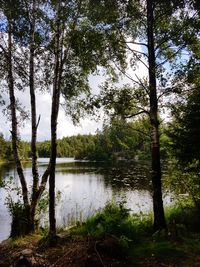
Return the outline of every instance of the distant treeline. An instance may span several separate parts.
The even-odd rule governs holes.
[[[108,126],[104,126],[102,131],[98,131],[95,135],[90,134],[86,135],[80,135],[62,138],[57,141],[57,157],[73,157],[77,159],[83,159],[103,161],[121,159],[131,159],[135,158],[142,159],[148,159],[150,156],[150,138],[148,121],[145,119],[141,119],[135,122],[127,122],[116,120],[112,122],[112,125]],[[2,134],[0,136],[0,160],[13,160],[11,145],[11,141],[5,141]],[[37,142],[38,157],[50,157],[50,141]],[[21,158],[25,160],[31,157],[30,142],[21,141],[19,144]],[[161,149],[162,155],[166,157],[165,141],[166,135],[161,140],[162,144]]]
[[[114,121],[111,126],[105,126],[102,131],[97,132],[95,135],[80,135],[68,137],[65,137],[57,141],[57,157],[74,157],[77,159],[83,159],[103,161],[108,160],[114,160],[120,158],[127,159],[136,157],[146,157],[146,155],[149,155],[149,137],[147,137],[145,133],[138,132],[138,128],[136,123],[123,123],[119,121]],[[50,153],[50,144],[49,140],[44,142],[38,142],[38,153],[39,157],[49,157]]]

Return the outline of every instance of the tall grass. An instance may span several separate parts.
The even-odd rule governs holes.
[[[87,219],[87,221],[81,226],[77,230],[80,234],[92,236],[96,238],[100,238],[105,237],[109,235],[114,236],[123,242],[133,243],[138,242],[142,236],[151,235],[152,231],[152,226],[151,228],[152,222],[151,217],[147,215],[145,219],[141,220],[141,215],[130,215],[129,211],[130,210],[124,207],[123,203],[118,204],[111,202],[112,203],[107,203],[105,207],[100,211],[96,214]]]
[[[200,215],[198,210],[190,203],[185,201],[181,203],[179,202],[172,206],[165,208],[165,212],[168,229],[168,235],[160,233],[154,233],[152,225],[152,213],[146,214],[130,214],[130,210],[125,207],[122,203],[117,204],[113,202],[107,203],[105,207],[94,215],[87,219],[87,221],[77,228],[76,231],[84,235],[88,235],[99,238],[100,237],[104,237],[107,235],[111,235],[116,237],[120,239],[126,239],[133,243],[138,242],[147,238],[158,239],[160,238],[160,241],[166,238],[181,237],[189,235],[193,233],[200,233]]]

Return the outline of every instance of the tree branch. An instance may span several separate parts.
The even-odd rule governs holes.
[[[128,41],[124,42],[127,44],[131,43],[129,44],[133,44],[147,47],[148,49],[148,45],[145,43],[132,41]]]
[[[149,115],[149,112],[146,110],[142,110],[140,111],[129,115],[125,115],[125,118],[128,118],[126,119],[130,118],[143,114]]]
[[[147,94],[148,96],[149,94],[149,92],[147,88],[141,80],[137,75],[136,73],[135,75],[141,85],[144,89]]]
[[[177,55],[185,46],[185,44],[183,45],[174,53],[172,53],[174,54],[160,63],[155,66],[158,68],[160,66],[164,65],[166,63],[171,59]]]
[[[140,51],[130,48],[131,47],[126,44],[126,46],[131,52],[143,55],[144,56],[147,58],[148,58],[148,55]]]
[[[36,130],[38,128],[41,117],[41,115],[39,115],[37,124],[36,125]]]
[[[117,65],[114,61],[114,63],[115,67],[126,77],[134,83],[135,83],[141,86],[141,83],[138,81],[137,81],[130,76],[123,70],[118,66]]]

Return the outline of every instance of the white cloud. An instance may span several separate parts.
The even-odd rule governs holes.
[[[66,117],[65,112],[61,107],[59,111],[58,122],[58,130],[57,134],[58,138],[63,138],[61,137],[82,134],[90,134],[88,133],[94,134],[97,129],[102,129],[102,121],[97,122],[91,118],[86,118],[81,120],[79,125],[75,126],[69,117]],[[51,105],[51,97],[50,93],[45,93],[39,92],[36,94],[37,108],[37,118],[40,114],[40,122],[38,128],[38,140],[50,140],[50,127]],[[4,135],[5,139],[9,139],[10,135],[11,124],[7,117],[6,118],[1,111],[0,116],[0,130]],[[30,120],[25,120],[20,128],[20,133],[21,139],[26,140],[30,140],[31,134],[31,124]],[[17,92],[17,96],[20,102],[21,106],[26,108],[26,110],[30,112],[28,108],[30,105],[30,99],[28,91],[22,92]],[[96,91],[98,87],[96,82],[97,77],[95,79]]]
[[[59,139],[65,136],[71,136],[71,135],[95,133],[97,129],[102,129],[103,120],[101,119],[97,122],[91,118],[85,118],[81,120],[79,126],[74,126],[70,118],[65,116],[64,109],[60,108],[58,119],[58,130],[57,135]],[[50,139],[50,126],[51,104],[51,93],[37,92],[36,98],[37,102],[37,116],[41,115],[41,117],[38,129],[38,140],[46,140]],[[96,94],[99,92],[99,85],[105,81],[105,77],[101,73],[101,69],[99,67],[100,75],[91,75],[89,78],[89,82],[93,93]],[[137,80],[135,73],[141,78],[147,75],[147,69],[142,63],[138,63],[137,69],[133,70],[129,65],[128,71],[128,75]],[[7,140],[10,136],[10,123],[7,118],[0,112],[0,130],[4,135]],[[20,135],[23,140],[30,140],[31,132],[31,127],[30,120],[24,121],[24,126],[20,128]],[[22,106],[27,108],[30,107],[30,97],[28,91],[22,92],[17,92],[17,96]],[[125,78],[120,81],[120,85],[127,83],[132,83],[129,79]],[[131,45],[131,49],[137,49],[140,51],[142,51],[141,47],[133,45]],[[131,60],[129,56],[128,61]]]

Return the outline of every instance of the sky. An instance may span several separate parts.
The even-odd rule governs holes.
[[[81,120],[79,125],[75,126],[70,118],[65,115],[64,109],[60,106],[59,114],[58,119],[58,130],[57,135],[59,139],[65,136],[70,136],[80,134],[95,134],[96,130],[102,128],[102,120],[97,122],[91,117],[85,118]],[[51,94],[47,92],[46,93],[42,92],[37,92],[36,96],[37,108],[37,116],[41,115],[40,116],[40,120],[38,128],[38,141],[46,140],[50,140],[50,124],[51,102]],[[10,129],[11,125],[7,117],[3,114],[1,106],[0,119],[0,132],[3,133],[5,138],[8,139],[10,138]],[[21,124],[20,131],[20,136],[22,140],[30,140],[31,132],[31,121],[27,119]],[[30,105],[30,99],[29,94],[26,90],[23,92],[17,92],[17,98],[19,99],[21,107],[26,107],[27,110]],[[98,84],[103,77],[94,77],[96,76],[90,78],[90,82],[94,92],[98,90],[97,82]]]
[[[94,120],[97,118],[88,117],[81,119],[79,124],[75,126],[70,118],[65,115],[64,109],[60,106],[59,114],[58,119],[57,136],[59,139],[66,136],[70,136],[80,134],[95,134],[97,130],[101,130],[103,123],[103,114],[101,114],[101,119],[98,121]],[[49,140],[50,138],[50,125],[51,103],[51,93],[37,92],[36,96],[37,108],[37,116],[41,116],[40,122],[38,128],[38,141]],[[2,113],[2,107],[0,107],[0,131],[8,141],[10,137],[10,129],[11,125],[7,117]],[[19,132],[22,140],[30,141],[31,133],[31,124],[30,120],[25,120],[20,128]],[[89,78],[89,83],[91,87],[94,94],[97,94],[99,91],[99,85],[106,79],[101,75],[91,75]],[[23,93],[22,91],[15,93],[20,102],[21,107],[28,109],[30,101],[28,90],[25,90]],[[134,72],[132,68],[128,68],[128,72],[130,76],[134,77],[136,72],[138,77],[143,77],[147,71],[143,65],[139,63],[137,70]],[[120,82],[120,85],[131,82],[125,78]]]

